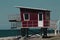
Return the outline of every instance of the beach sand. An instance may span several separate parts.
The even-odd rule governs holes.
[[[53,35],[48,35],[48,38],[42,38],[42,36],[38,37],[27,37],[29,38],[21,37],[19,40],[59,40],[60,40],[60,33],[59,35],[55,35],[51,34]],[[5,38],[0,38],[0,40],[18,40],[17,38],[18,37],[3,37]]]
[[[47,38],[37,37],[30,37],[26,39],[23,39],[23,38],[19,40],[60,40],[60,35],[53,35],[55,36],[52,35]]]

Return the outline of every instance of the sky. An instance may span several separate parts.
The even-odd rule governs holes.
[[[17,6],[24,6],[29,7],[42,8],[51,10],[51,20],[56,20],[60,19],[59,17],[60,15],[60,0],[0,0],[0,29],[10,29],[11,26],[8,20],[8,15],[15,14],[19,14],[20,13],[18,8],[14,7]]]

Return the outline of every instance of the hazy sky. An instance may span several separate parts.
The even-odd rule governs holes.
[[[54,20],[58,20],[60,15],[60,0],[0,0],[0,29],[9,29],[10,28],[10,24],[8,20],[8,15],[13,14],[19,14],[19,9],[14,7],[15,6],[23,6],[31,7],[35,7],[39,8],[37,7],[47,9],[51,10],[51,19]]]

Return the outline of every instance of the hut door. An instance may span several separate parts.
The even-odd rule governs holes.
[[[38,27],[43,27],[43,17],[42,13],[38,13]]]

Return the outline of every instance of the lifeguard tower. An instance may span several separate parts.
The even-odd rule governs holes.
[[[10,23],[11,21],[11,25],[13,25],[11,28],[15,28],[19,28],[20,27],[22,31],[21,30],[22,34],[25,33],[25,31],[26,31],[28,35],[28,28],[38,28],[36,27],[41,28],[42,28],[44,32],[44,36],[47,36],[47,28],[50,27],[50,10],[45,9],[41,8],[34,8],[28,7],[18,6],[16,7],[20,9],[20,13],[19,16],[14,17],[10,16],[11,20],[10,18],[9,21]],[[16,23],[15,26],[15,27],[14,26],[13,24]],[[22,35],[24,36],[26,34]],[[20,26],[19,24],[20,22]],[[11,17],[12,17],[13,18],[11,18]],[[19,25],[19,26],[18,27],[18,25]]]

